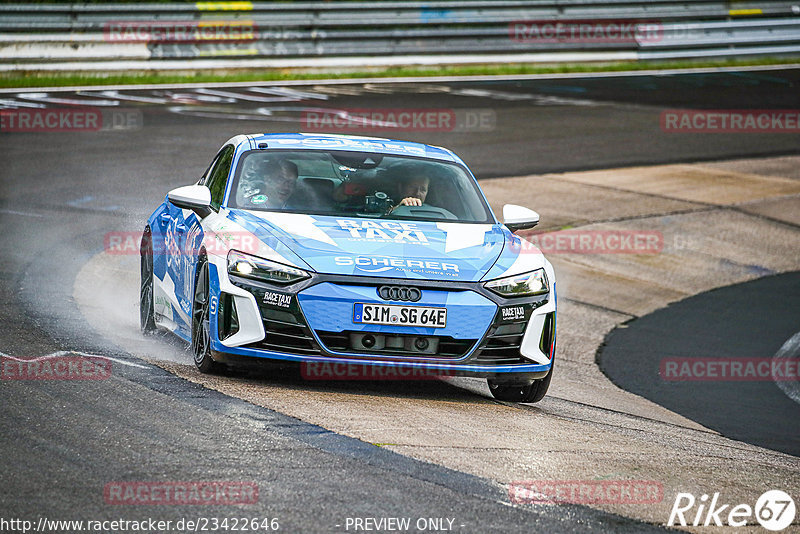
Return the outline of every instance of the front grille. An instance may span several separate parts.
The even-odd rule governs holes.
[[[479,364],[502,365],[528,363],[520,354],[520,349],[527,321],[493,326],[473,356],[471,363]]]
[[[364,334],[364,332],[347,331],[335,332],[316,330],[316,333],[326,349],[337,352],[360,355],[377,355],[408,359],[423,359],[437,358],[453,360],[462,358],[467,355],[477,341],[476,339],[456,339],[449,336],[422,336],[425,337],[436,337],[438,341],[438,349],[436,353],[414,352],[402,352],[395,349],[352,349],[351,344],[351,334]],[[416,339],[419,335],[392,334],[391,337]],[[387,335],[377,333],[375,335]]]
[[[264,339],[258,342],[249,345],[247,347],[299,355],[321,355],[320,349],[312,336],[309,328],[303,320],[288,312],[262,308],[261,312],[266,335]]]

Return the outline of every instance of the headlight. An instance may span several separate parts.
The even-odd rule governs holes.
[[[534,271],[513,276],[493,280],[486,283],[485,287],[498,294],[504,297],[517,297],[543,294],[549,292],[549,285],[543,268]]]
[[[296,282],[309,277],[308,273],[300,269],[236,251],[233,250],[228,253],[228,273],[232,275],[262,281],[284,285]]]

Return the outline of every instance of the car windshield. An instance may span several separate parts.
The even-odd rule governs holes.
[[[495,222],[474,180],[462,166],[429,159],[346,151],[272,151],[256,150],[245,153],[240,159],[233,177],[227,205],[236,208],[340,216],[418,220],[446,220],[454,222],[485,223]]]

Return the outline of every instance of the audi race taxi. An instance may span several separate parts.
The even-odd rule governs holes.
[[[497,221],[475,179],[460,158],[448,149],[409,142],[351,136],[292,134],[237,135],[224,144],[197,183],[172,190],[147,221],[141,243],[140,318],[143,332],[165,329],[190,342],[195,364],[201,372],[216,372],[227,366],[267,359],[298,362],[305,366],[325,364],[401,370],[413,378],[415,373],[486,378],[493,396],[504,401],[536,402],[546,394],[552,375],[555,348],[556,298],[554,269],[537,248],[513,233],[537,225],[539,214],[517,205],[503,206],[504,224]]]

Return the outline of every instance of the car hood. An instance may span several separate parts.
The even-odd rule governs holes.
[[[432,280],[475,281],[505,273],[519,265],[520,247],[508,247],[507,243],[520,242],[504,226],[497,224],[480,224],[372,219],[353,217],[336,217],[300,214],[242,210],[236,209],[228,212],[228,218],[256,236],[260,241],[300,267],[326,274]]]

